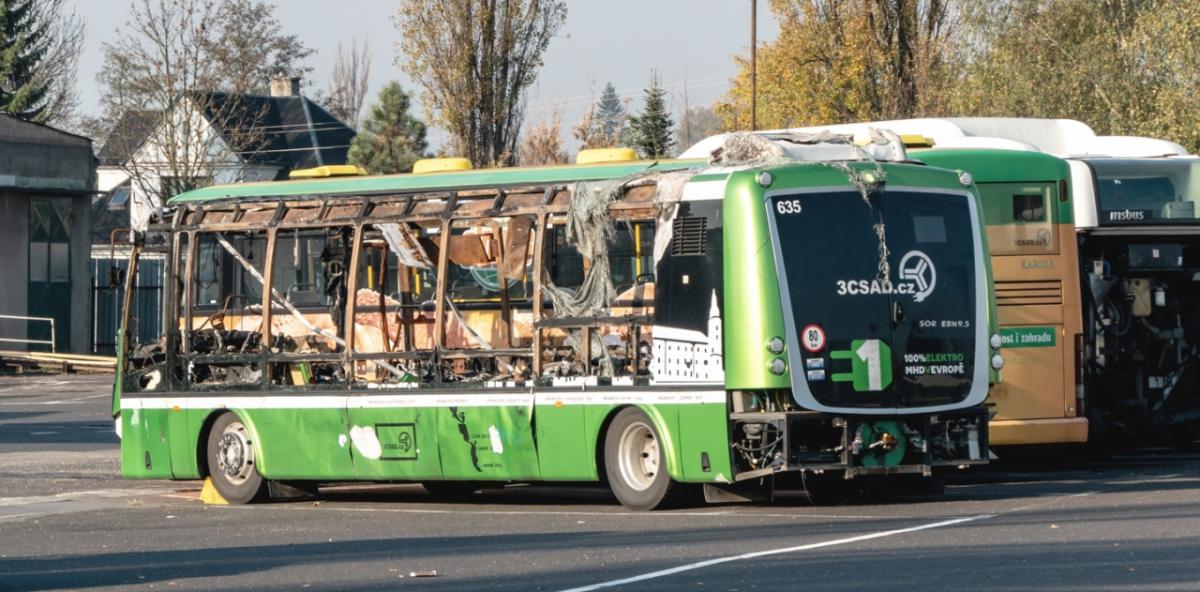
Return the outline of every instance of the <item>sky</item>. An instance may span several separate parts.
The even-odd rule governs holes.
[[[649,82],[652,70],[657,70],[671,94],[673,112],[679,113],[686,78],[689,105],[709,105],[724,93],[735,70],[733,56],[748,54],[751,0],[568,0],[567,21],[544,55],[544,67],[528,95],[527,125],[560,112],[565,136],[608,81],[614,84],[620,95],[632,97],[634,110],[640,109],[642,90]],[[286,33],[295,34],[316,52],[309,62],[314,68],[310,88],[326,88],[339,42],[346,46],[354,39],[367,39],[371,61],[369,100],[389,80],[399,80],[410,93],[415,87],[395,64],[395,44],[401,34],[390,19],[398,3],[385,0],[270,0]],[[129,18],[129,0],[67,0],[86,23],[87,39],[78,74],[83,114],[98,115],[100,90],[93,81],[102,64],[101,44],[112,39]],[[775,39],[779,29],[763,0],[758,7],[758,42]],[[431,148],[436,149],[446,135],[431,130]],[[573,140],[565,146],[574,151]]]

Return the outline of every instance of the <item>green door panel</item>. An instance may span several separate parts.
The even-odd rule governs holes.
[[[189,427],[189,413],[177,407],[165,411],[170,434],[169,447],[173,477],[177,479],[184,479],[199,478],[199,473],[197,465],[198,455],[201,451],[197,448],[196,439]]]
[[[584,406],[578,405],[536,405],[534,423],[536,429],[540,471],[543,479],[569,481],[575,480],[592,481],[598,478],[595,462],[595,437],[589,438],[585,428]]]
[[[700,482],[727,481],[732,480],[728,421],[726,407],[722,404],[702,404],[679,406],[679,423],[681,439],[681,459],[683,479],[687,481]],[[704,471],[702,457],[706,453],[710,470]]]
[[[540,478],[537,452],[534,444],[531,423],[533,408],[533,404],[517,406],[473,407],[466,406],[437,408],[437,444],[445,479],[480,480],[524,480]]]
[[[441,477],[441,466],[438,451],[437,416],[439,411],[435,408],[352,408],[347,411],[350,422],[351,453],[355,477],[360,479],[417,480]],[[372,430],[379,447],[361,441],[364,437],[369,440],[371,435],[363,430]]]
[[[168,448],[169,436],[169,426],[166,415],[169,411],[157,409],[123,409],[121,414],[122,428],[121,451],[121,473],[124,478],[139,479],[168,478],[172,477],[170,449]]]

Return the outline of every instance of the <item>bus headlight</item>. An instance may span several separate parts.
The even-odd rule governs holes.
[[[781,337],[772,337],[767,343],[767,349],[770,353],[778,355],[784,351],[785,343]]]
[[[997,350],[1001,348],[1003,344],[1003,340],[999,334],[993,334],[990,338],[990,344],[992,348]]]
[[[991,359],[991,365],[995,370],[999,370],[1003,368],[1005,362],[1003,357],[999,354],[995,354]]]
[[[783,359],[779,358],[775,358],[770,362],[769,367],[770,372],[776,375],[782,375],[786,370],[786,363]]]

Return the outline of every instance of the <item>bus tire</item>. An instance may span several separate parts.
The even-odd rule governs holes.
[[[652,510],[663,506],[672,488],[673,484],[668,472],[660,435],[646,413],[634,406],[620,411],[610,423],[605,436],[604,457],[605,470],[611,491],[621,504],[632,510],[639,511]]]
[[[226,412],[218,416],[209,431],[206,455],[209,475],[214,486],[224,499],[231,504],[245,504],[262,498],[265,490],[265,481],[259,473],[255,464],[255,447],[253,439],[242,420],[234,413]]]

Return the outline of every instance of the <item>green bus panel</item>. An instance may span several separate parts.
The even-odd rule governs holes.
[[[147,479],[172,478],[171,457],[169,447],[170,435],[166,410],[148,409],[126,409],[121,414],[122,427],[121,456],[122,477],[134,479]]]
[[[731,462],[727,407],[723,404],[699,404],[697,405],[681,405],[678,409],[678,430],[673,437],[680,442],[682,474],[682,478],[676,480],[695,482],[732,481],[733,475]],[[704,470],[703,456],[708,458],[708,471]]]
[[[585,407],[580,405],[569,405],[557,406],[550,404],[535,406],[534,424],[536,429],[540,471],[545,479],[568,481],[593,481],[598,479],[595,463],[595,444],[592,432],[585,430]]]
[[[351,408],[348,412],[351,427],[349,437],[355,437],[354,429],[373,429],[378,444],[378,458],[370,458],[360,453],[352,452],[353,472],[357,479],[398,480],[419,480],[439,477],[441,473],[441,462],[439,456],[438,410],[433,408],[381,408],[361,409]]]
[[[533,406],[469,406],[442,408],[437,409],[437,436],[443,476],[448,479],[485,481],[532,480],[541,478],[538,462],[538,457],[533,438],[531,421]]]

